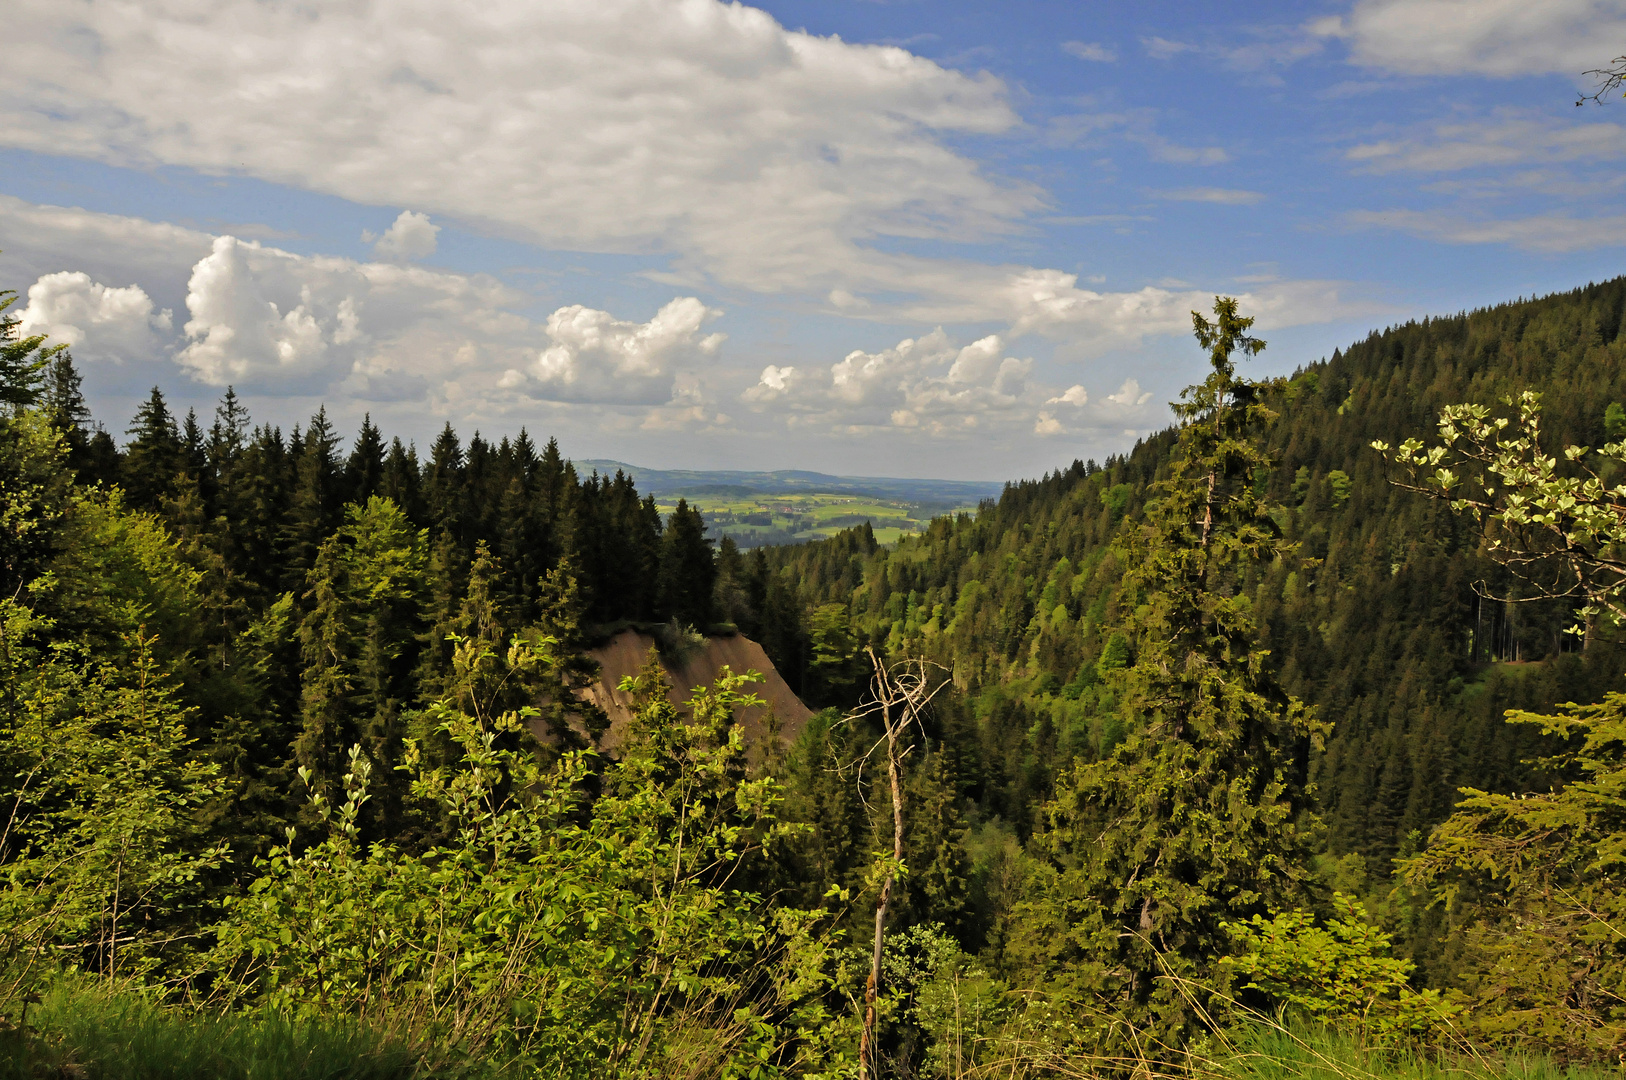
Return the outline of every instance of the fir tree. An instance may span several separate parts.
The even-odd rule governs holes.
[[[283,534],[285,555],[284,574],[289,586],[296,589],[314,567],[317,550],[337,524],[342,507],[339,467],[336,450],[339,441],[322,407],[312,419],[309,426],[302,434],[296,429],[294,435],[297,445],[291,448],[292,484]]]
[[[20,336],[18,329],[22,320],[10,311],[18,297],[14,290],[0,291],[0,404],[14,412],[38,403],[44,388],[45,372],[52,360],[66,349],[65,345],[47,346],[45,335]]]
[[[705,525],[700,513],[681,498],[668,520],[662,539],[657,584],[657,607],[661,617],[703,630],[712,620],[712,605],[716,571],[710,540],[705,535]]]
[[[1245,334],[1253,320],[1237,316],[1235,300],[1218,298],[1214,323],[1194,313],[1195,336],[1209,352],[1213,371],[1204,383],[1188,388],[1175,408],[1182,421],[1168,478],[1152,485],[1158,502],[1145,521],[1125,527],[1126,570],[1120,590],[1121,623],[1133,660],[1109,677],[1126,735],[1103,760],[1079,762],[1045,812],[1048,830],[1035,844],[1054,861],[1021,916],[1025,923],[1014,950],[1067,986],[1101,996],[1145,1036],[1174,1047],[1200,1025],[1202,1013],[1191,987],[1211,984],[1228,941],[1220,923],[1291,906],[1301,895],[1313,826],[1304,774],[1308,750],[1321,731],[1310,710],[1282,692],[1267,668],[1243,584],[1249,571],[1285,551],[1255,485],[1255,472],[1271,465],[1259,439],[1275,415],[1260,399],[1273,386],[1236,377],[1233,355],[1256,355],[1264,343]]]
[[[382,434],[372,423],[367,413],[345,466],[344,488],[347,501],[364,504],[374,495],[385,494],[382,490],[385,462]],[[404,509],[404,504],[396,503]]]
[[[423,479],[422,494],[425,503],[426,521],[435,535],[444,531],[460,544],[465,542],[465,511],[466,495],[464,461],[460,441],[448,422],[433,444]]]
[[[415,447],[403,444],[398,437],[392,439],[388,455],[385,460],[379,493],[392,500],[405,511],[412,520],[422,525],[428,524],[422,497],[421,485],[422,479]]]
[[[124,454],[122,480],[132,506],[137,509],[157,510],[163,497],[172,493],[176,476],[185,468],[184,446],[172,414],[159,387],[154,386],[147,401],[141,405],[127,433],[131,437]]]

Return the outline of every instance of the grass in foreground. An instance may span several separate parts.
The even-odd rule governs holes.
[[[28,1031],[0,1031],[0,1080],[68,1080],[178,1080],[186,1078],[217,1080],[401,1080],[418,1074],[422,1056],[413,1048],[356,1024],[332,1019],[317,1022],[294,1020],[271,1012],[236,1016],[182,1015],[158,1007],[136,994],[66,980],[56,983],[28,1013]]]
[[[1370,1048],[1349,1037],[1326,1031],[1297,1032],[1262,1025],[1246,1030],[1235,1038],[1236,1053],[1217,1063],[1219,1073],[1230,1080],[1618,1080],[1620,1074],[1610,1070],[1560,1065],[1544,1057],[1518,1055],[1489,1057],[1468,1053],[1438,1055]]]

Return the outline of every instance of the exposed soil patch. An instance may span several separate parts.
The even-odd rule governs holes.
[[[678,669],[664,656],[660,660],[672,687],[670,700],[683,710],[694,688],[711,684],[725,665],[735,673],[758,672],[764,679],[745,688],[762,699],[766,704],[742,710],[736,718],[748,747],[760,747],[772,717],[781,741],[787,744],[799,735],[812,713],[792,692],[758,643],[740,634],[707,636],[704,647],[693,650]],[[617,688],[622,678],[639,672],[658,642],[651,635],[628,629],[618,633],[607,642],[587,653],[602,666],[600,680],[585,693],[609,716],[611,726],[599,745],[606,750],[614,750],[624,739],[632,714],[632,698]]]

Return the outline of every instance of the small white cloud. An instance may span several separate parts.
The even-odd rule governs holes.
[[[1033,429],[1034,434],[1044,437],[1058,435],[1064,433],[1064,427],[1052,414],[1046,411],[1040,411],[1037,416]]]
[[[1247,190],[1206,187],[1193,187],[1153,192],[1158,199],[1170,201],[1198,202],[1225,205],[1254,205],[1265,197],[1263,193]]]
[[[1062,43],[1062,49],[1071,55],[1083,60],[1095,62],[1108,63],[1114,62],[1119,58],[1114,48],[1100,43],[1079,41],[1067,41]]]
[[[550,343],[538,356],[533,373],[551,400],[660,403],[670,399],[675,364],[714,356],[727,336],[719,333],[699,336],[703,324],[723,314],[693,297],[679,297],[666,304],[646,324],[617,319],[611,313],[573,304],[551,313],[545,327]]]
[[[1046,404],[1066,404],[1078,407],[1088,404],[1089,396],[1085,388],[1079,384],[1075,384],[1060,395],[1047,399]]]
[[[411,211],[403,211],[373,246],[375,256],[388,260],[405,260],[426,258],[436,251],[439,226],[432,223],[427,215]],[[363,240],[371,240],[371,234],[364,231]]]
[[[1164,60],[1169,59],[1184,53],[1198,51],[1198,46],[1188,43],[1171,40],[1156,36],[1142,38],[1142,44],[1148,56],[1153,59]]]
[[[1106,397],[1105,401],[1120,410],[1127,410],[1137,408],[1147,403],[1152,397],[1151,391],[1142,391],[1138,381],[1133,378],[1127,378],[1116,392]]]
[[[798,377],[797,367],[788,365],[784,366],[768,365],[762,371],[757,385],[750,388],[742,395],[743,399],[750,402],[762,402],[771,401],[790,390]]]
[[[149,360],[157,354],[173,325],[170,310],[157,311],[145,291],[136,285],[115,288],[100,284],[81,271],[68,271],[41,276],[28,290],[28,306],[21,311],[18,330],[21,336],[46,335],[53,344],[69,344],[77,359],[121,363],[127,359]]]

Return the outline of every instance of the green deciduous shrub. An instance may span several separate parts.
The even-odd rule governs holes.
[[[228,1001],[261,1000],[295,1015],[344,1014],[393,1028],[424,1032],[464,1052],[534,1063],[556,1077],[735,1075],[758,1080],[829,1057],[841,1034],[822,1004],[835,947],[818,933],[822,913],[772,908],[747,887],[756,853],[776,828],[777,782],[748,777],[734,710],[755,701],[741,692],[751,677],[724,673],[715,686],[695,691],[686,718],[668,703],[666,683],[653,663],[623,685],[641,704],[619,761],[572,750],[545,767],[525,733],[528,708],[491,715],[438,705],[432,715],[461,758],[431,770],[408,749],[415,797],[439,807],[454,829],[449,839],[422,852],[358,843],[356,821],[369,776],[364,755],[354,753],[343,806],[315,802],[330,835],[302,851],[293,840],[275,852],[249,894],[232,902],[214,957]],[[537,637],[513,641],[500,663],[515,672],[556,661],[556,641]],[[464,642],[456,662],[465,668],[492,664],[490,649]]]
[[[1223,925],[1239,952],[1220,961],[1235,977],[1240,991],[1261,993],[1275,1006],[1309,1019],[1384,1039],[1424,1033],[1449,1022],[1459,1008],[1445,1001],[1438,990],[1413,991],[1408,982],[1416,966],[1409,960],[1392,956],[1390,935],[1369,921],[1362,903],[1338,892],[1332,901],[1337,914],[1322,921],[1303,909],[1276,914],[1269,920],[1257,915],[1245,922],[1229,922]]]

